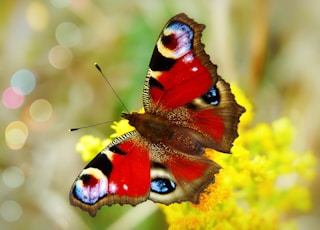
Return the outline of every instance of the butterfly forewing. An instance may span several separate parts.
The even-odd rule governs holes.
[[[216,81],[216,66],[209,61],[209,56],[203,52],[203,46],[200,41],[201,33],[205,26],[197,23],[193,20],[189,18],[184,14],[179,14],[171,19],[164,28],[159,37],[150,62],[144,89],[144,95],[143,100],[146,111],[151,111],[156,107],[160,106],[166,108],[173,109],[186,104],[195,98],[205,93]]]
[[[78,206],[89,213],[94,216],[99,208],[104,205],[111,205],[115,203],[122,204],[130,204],[134,205],[146,200],[149,196],[150,184],[150,166],[149,149],[145,142],[141,142],[140,135],[133,131],[116,139],[109,145],[90,162],[81,173],[76,180],[71,190],[70,197],[71,203]]]

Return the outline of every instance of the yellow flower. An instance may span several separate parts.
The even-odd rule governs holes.
[[[76,146],[76,151],[80,153],[84,162],[88,162],[94,158],[101,150],[111,142],[111,139],[109,139],[101,140],[100,138],[92,136],[93,135],[86,135],[82,136]]]
[[[117,122],[115,120],[111,126],[111,128],[115,130],[115,134],[114,132],[110,137],[111,138],[116,138],[124,134],[133,130],[134,130],[134,127],[130,126],[128,122],[128,120],[121,120]]]
[[[245,113],[241,115],[240,120],[239,129],[243,129],[242,128],[250,125],[253,119],[253,107],[249,100],[248,99],[238,86],[235,84],[231,84],[230,86],[231,90],[235,96],[237,102],[244,107],[245,107],[246,111]]]
[[[217,229],[221,230],[236,229],[267,229],[294,228],[295,224],[292,215],[285,215],[289,212],[295,211],[306,212],[311,209],[311,198],[306,184],[315,177],[315,158],[311,152],[297,152],[291,149],[291,145],[295,129],[288,118],[284,117],[276,120],[272,124],[262,123],[250,127],[253,117],[253,107],[238,87],[232,85],[232,90],[238,102],[246,108],[246,113],[240,117],[239,136],[234,143],[231,154],[223,154],[207,148],[205,156],[221,165],[223,169],[216,175],[215,183],[210,185],[200,196],[200,203],[196,205],[188,202],[176,203],[167,206],[159,204],[160,209],[164,212],[170,229]],[[109,139],[103,142],[99,139],[91,136],[85,136],[80,139],[77,149],[85,161],[104,148]],[[124,120],[113,123],[112,127],[116,133],[110,136],[114,138],[134,129]]]

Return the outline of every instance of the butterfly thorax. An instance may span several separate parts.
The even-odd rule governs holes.
[[[153,143],[162,143],[174,149],[182,152],[186,152],[192,154],[202,154],[204,151],[200,142],[196,137],[197,135],[195,131],[191,129],[176,125],[171,122],[166,117],[151,113],[146,112],[142,114],[134,112],[130,114],[122,113],[123,118],[128,120],[130,125],[136,128],[140,135],[149,140]]]

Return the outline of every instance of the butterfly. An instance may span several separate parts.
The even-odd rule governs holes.
[[[204,46],[200,40],[205,26],[196,22],[185,14],[181,13],[170,19],[163,29],[158,39],[152,55],[143,90],[143,101],[144,113],[122,113],[122,117],[128,120],[130,125],[135,127],[134,131],[129,132],[117,138],[100,152],[83,170],[76,179],[70,191],[70,201],[72,205],[78,206],[92,216],[104,205],[123,204],[136,205],[149,199],[155,202],[166,204],[187,201],[199,204],[199,195],[206,189],[209,184],[214,183],[215,177],[221,167],[216,163],[204,157],[205,147],[229,154],[234,140],[238,136],[237,128],[241,114],[245,112],[244,108],[237,103],[228,83],[223,80],[217,73],[217,66],[213,64],[204,50]]]

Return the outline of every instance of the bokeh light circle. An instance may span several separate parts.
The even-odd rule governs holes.
[[[70,64],[72,60],[73,56],[72,53],[69,48],[67,48],[59,45],[51,48],[51,49],[49,52],[48,58],[51,65],[56,68],[59,69],[63,69],[67,68]]]
[[[38,99],[32,103],[29,109],[29,114],[32,120],[36,122],[45,122],[49,120],[51,118],[53,109],[52,110],[52,105],[47,100],[43,99]]]
[[[7,146],[11,149],[16,150],[21,149],[24,145],[27,139],[28,135],[28,129],[26,125],[23,122],[19,121],[13,121],[15,122],[11,122],[6,128],[5,133],[5,138]]]
[[[5,185],[10,188],[16,188],[20,186],[24,183],[25,179],[24,173],[23,172],[20,168],[12,166],[5,169],[2,174],[2,179]]]
[[[23,104],[24,100],[24,96],[22,92],[18,88],[10,87],[6,89],[5,89],[2,94],[2,102],[4,106],[10,109],[14,109],[18,108]]]
[[[23,210],[20,204],[13,200],[7,200],[3,202],[0,207],[0,214],[2,218],[8,222],[13,222],[18,220],[21,218]]]
[[[37,31],[39,31],[43,30],[48,26],[49,18],[49,14],[47,9],[45,5],[39,1],[33,1],[28,5],[26,15],[27,21],[31,28]]]
[[[11,86],[15,88],[20,90],[24,96],[25,95],[30,94],[34,89],[36,85],[36,78],[33,72],[30,71],[25,69],[21,69],[21,70],[16,71],[13,75],[11,79]]]
[[[56,39],[60,45],[64,46],[65,47],[72,47],[76,45],[80,42],[81,38],[81,32],[79,28],[74,24],[70,22],[64,22],[60,24],[59,24],[56,30]]]

